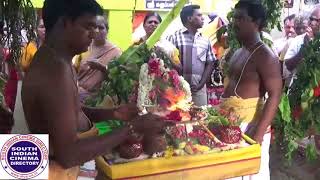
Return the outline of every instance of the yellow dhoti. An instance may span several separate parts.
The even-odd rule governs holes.
[[[240,126],[241,130],[247,134],[252,134],[252,131],[255,131],[262,113],[263,107],[265,102],[263,98],[255,98],[243,99],[239,97],[233,96],[231,97],[222,99],[222,102],[220,106],[221,109],[229,110],[231,108],[243,121]],[[257,179],[258,180],[270,180],[269,165],[269,150],[271,135],[268,129],[265,135],[264,135],[262,144],[261,145],[261,162],[260,169],[258,174],[242,177],[232,178],[232,180],[240,179],[244,180],[248,179],[253,180]]]

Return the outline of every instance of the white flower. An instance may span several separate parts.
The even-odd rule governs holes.
[[[149,98],[149,92],[152,90],[153,86],[154,76],[148,74],[148,63],[147,65],[146,63],[141,66],[139,77],[139,82],[138,95],[137,102],[137,106],[142,112],[144,109],[144,105],[151,105],[152,103],[150,99]]]

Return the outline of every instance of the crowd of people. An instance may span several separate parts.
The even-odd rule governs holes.
[[[76,178],[81,164],[93,159],[97,156],[105,154],[126,140],[134,133],[148,134],[155,131],[159,131],[172,124],[161,120],[158,116],[150,114],[139,116],[138,110],[134,104],[128,104],[107,109],[86,107],[84,102],[95,95],[107,77],[108,63],[121,55],[122,51],[106,39],[109,27],[106,17],[102,8],[95,0],[76,0],[69,1],[45,0],[41,15],[37,21],[37,39],[31,41],[22,48],[22,54],[20,62],[21,72],[17,73],[7,60],[9,56],[2,46],[0,55],[2,73],[8,74],[10,86],[5,98],[5,103],[8,108],[0,105],[0,133],[9,133],[13,124],[14,103],[20,103],[23,110],[15,113],[21,113],[23,118],[27,123],[29,132],[35,134],[49,134],[50,140],[50,179],[63,179]],[[241,48],[236,50],[229,60],[228,84],[224,84],[225,90],[219,99],[220,107],[234,109],[244,121],[241,125],[242,130],[257,142],[261,144],[262,149],[260,170],[258,174],[240,178],[245,179],[270,179],[269,165],[270,127],[276,113],[283,87],[283,80],[286,87],[294,80],[295,69],[303,59],[302,47],[315,37],[320,30],[320,8],[316,7],[308,18],[292,15],[285,18],[284,25],[285,37],[274,41],[274,48],[276,52],[265,44],[261,38],[261,32],[265,28],[267,17],[265,8],[262,4],[240,0],[235,6],[233,18],[233,26],[237,40],[241,43]],[[175,68],[186,80],[190,85],[192,93],[192,101],[196,106],[208,105],[207,83],[211,80],[213,69],[219,64],[209,39],[203,36],[199,30],[203,26],[204,20],[199,5],[188,5],[181,10],[180,17],[184,28],[177,31],[158,43],[161,48],[161,42],[169,43],[173,47],[172,60]],[[146,15],[143,25],[147,35],[132,43],[136,45],[143,43],[150,37],[162,20],[158,13],[152,12]],[[116,119],[126,122],[124,126],[107,135],[97,136],[94,122]],[[18,86],[18,80],[22,80],[20,86]],[[9,70],[2,70],[9,66]]]

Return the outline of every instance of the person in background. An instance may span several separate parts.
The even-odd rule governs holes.
[[[34,56],[38,48],[42,45],[45,38],[45,29],[42,17],[38,16],[37,23],[37,28],[36,33],[37,37],[36,39],[29,42],[22,50],[22,55],[20,61],[20,65],[24,74],[28,70]]]
[[[11,131],[12,127],[14,123],[13,119],[13,115],[12,113],[7,107],[5,103],[3,103],[4,98],[2,92],[0,92],[1,96],[0,96],[2,104],[0,104],[0,134],[9,134]],[[6,59],[4,52],[5,51],[1,43],[0,45],[0,59],[1,69],[5,68],[5,57]],[[2,39],[4,35],[4,31],[3,26],[4,28],[4,24],[1,20],[0,23],[0,40]],[[5,82],[5,81],[6,80],[2,79],[5,72],[3,71],[1,71],[1,77],[2,75],[0,82],[1,91]]]
[[[277,54],[280,55],[283,50],[288,43],[290,43],[290,40],[296,36],[296,33],[294,27],[295,27],[295,23],[294,25],[296,15],[294,14],[292,14],[284,19],[283,24],[284,22],[284,30],[285,36],[282,38],[275,40],[275,49]]]
[[[285,84],[286,86],[290,86],[292,79],[293,78],[296,71],[296,67],[298,66],[303,59],[302,47],[312,40],[320,30],[320,6],[316,6],[312,12],[309,18],[309,25],[306,29],[306,33],[303,34],[298,36],[292,40],[284,57],[284,68],[283,68],[285,80]]]
[[[146,35],[136,40],[134,40],[133,45],[139,45],[143,43],[151,36],[158,26],[162,21],[162,19],[158,13],[154,12],[148,12],[145,17],[143,22],[143,26],[146,33]],[[176,67],[180,65],[179,52],[179,50],[170,42],[165,39],[160,39],[155,45],[155,47],[159,49],[165,53],[170,59],[173,65],[173,67]]]
[[[110,61],[120,56],[121,54],[121,50],[106,39],[109,28],[108,22],[106,21],[105,16],[97,16],[97,23],[98,31],[96,36],[89,47],[87,52],[84,53],[75,57],[75,62],[79,63],[78,67],[78,81],[80,102],[84,103],[89,98],[93,97],[98,91],[101,86],[102,82],[107,78],[107,66]]]
[[[213,53],[212,46],[208,38],[203,37],[198,31],[203,25],[204,19],[200,10],[200,6],[196,5],[188,5],[183,8],[180,14],[181,21],[184,26],[184,28],[167,37],[168,40],[173,44],[174,44],[179,51],[181,64],[177,70],[186,80],[190,84],[192,93],[192,99],[195,105],[200,106],[207,105],[208,101],[207,91],[206,84],[212,72],[213,68],[213,64],[216,59]]]
[[[308,20],[303,16],[297,16],[296,18],[295,16],[294,23],[294,29],[296,33],[297,36],[301,35],[305,33],[306,33],[306,31],[308,27]],[[290,42],[291,44],[293,37],[291,40],[287,42],[287,43],[282,50],[279,55],[279,59],[282,63],[284,60],[285,54],[286,54],[290,45]]]
[[[143,23],[143,27],[145,31],[146,35],[140,38],[133,41],[134,46],[135,45],[138,45],[146,41],[152,34],[158,26],[162,21],[162,19],[160,15],[158,13],[154,12],[148,12],[145,17]]]

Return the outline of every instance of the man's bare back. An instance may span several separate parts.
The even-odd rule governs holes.
[[[71,78],[75,75],[75,73],[70,63],[63,59],[59,57],[55,54],[54,50],[46,46],[42,46],[39,50],[37,54],[34,59],[34,62],[32,66],[32,71],[26,75],[22,88],[22,100],[26,118],[28,121],[29,128],[32,133],[49,133],[48,125],[49,125],[48,119],[43,117],[48,117],[41,114],[40,115],[38,110],[42,108],[43,104],[38,102],[44,102],[51,98],[59,98],[56,93],[59,93],[59,86],[64,84],[68,86],[73,90],[69,92],[69,96],[59,100],[57,102],[65,103],[66,99],[73,105],[69,107],[79,107],[70,110],[68,114],[72,114],[76,115],[75,119],[78,119],[77,126],[76,130],[80,132],[88,130],[90,126],[86,117],[81,111],[80,104],[78,100],[78,96],[76,84],[76,80]],[[52,111],[54,112],[56,108],[52,107]],[[80,114],[73,113],[78,111]],[[64,82],[60,82],[62,78]],[[57,122],[62,124],[65,122]],[[63,128],[61,125],[59,128]],[[58,106],[60,104],[55,104]]]
[[[270,78],[280,78],[277,73],[279,64],[276,57],[272,51],[267,46],[263,45],[259,47],[260,43],[250,50],[243,47],[236,51],[232,57],[230,61],[230,68],[229,83],[225,90],[224,97],[236,96],[237,95],[245,99],[249,98],[262,97],[264,96],[267,90],[263,82],[265,76],[268,76]],[[240,78],[241,72],[247,60],[248,60],[248,62],[243,72],[241,79]],[[252,53],[255,48],[257,48],[253,55]],[[252,54],[251,59],[248,59],[251,54]],[[238,86],[236,85],[240,79]],[[237,93],[235,95],[235,88]]]

